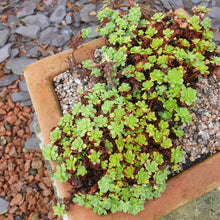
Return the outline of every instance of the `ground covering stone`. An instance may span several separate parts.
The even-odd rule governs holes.
[[[9,74],[11,75],[6,75],[5,77],[1,78],[0,82],[0,86],[1,88],[4,87],[8,86],[15,82],[19,77],[20,76],[13,74]]]
[[[21,11],[19,12],[21,13],[18,13],[17,17],[20,18],[33,14],[36,7],[34,4],[30,4],[32,5],[29,5],[26,7]]]
[[[62,21],[66,14],[66,10],[64,5],[63,7],[62,3],[61,5],[57,6],[53,12],[50,17],[50,22],[53,22],[58,24]]]
[[[20,91],[19,92],[13,93],[11,96],[12,101],[14,102],[18,102],[25,101],[30,99],[30,96],[28,92]]]
[[[0,48],[0,63],[7,59],[10,55],[11,48],[12,44],[10,43],[9,43],[4,46],[5,47]]]
[[[0,215],[7,213],[9,209],[9,202],[7,201],[2,198],[0,198]]]
[[[84,6],[80,13],[80,16],[82,21],[87,23],[91,22],[95,22],[99,20],[97,18],[96,16],[92,16],[91,17],[90,12],[96,10],[96,6],[93,4],[88,4]]]
[[[24,18],[23,21],[26,25],[36,25],[40,27],[41,29],[42,30],[43,30],[50,25],[50,23],[48,17],[46,15],[38,13],[37,15],[31,15]]]
[[[30,39],[34,39],[38,37],[39,37],[40,29],[41,28],[37,25],[30,25],[26,26],[21,26],[18,28],[17,28],[15,32],[18,34],[20,34],[25,37],[32,38]]]
[[[7,29],[3,30],[1,30],[0,33],[0,47],[3,47],[7,41],[10,34],[9,30]],[[1,60],[0,62],[1,64]]]

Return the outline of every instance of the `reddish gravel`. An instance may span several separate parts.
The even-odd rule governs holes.
[[[0,149],[0,196],[9,202],[9,212],[0,216],[0,220],[15,220],[13,219],[20,220],[25,219],[29,220],[36,219],[62,219],[54,216],[52,206],[56,205],[56,200],[49,176],[40,150],[23,150],[23,143],[31,137],[31,133],[29,127],[33,117],[33,112],[31,107],[21,107],[19,103],[13,103],[10,97],[13,92],[19,91],[18,84],[23,78],[23,75],[15,83],[3,89],[0,93],[0,134],[1,138]]]

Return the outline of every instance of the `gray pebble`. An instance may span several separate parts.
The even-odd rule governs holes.
[[[199,4],[202,0],[192,0],[190,1],[194,4]]]
[[[10,33],[8,29],[4,29],[6,30],[1,30],[0,33],[0,47],[3,47],[6,43],[8,39]]]
[[[95,16],[91,16],[89,13],[92,11],[96,10],[96,8],[94,4],[87,4],[87,6],[86,4],[80,12],[80,16],[82,21],[87,23],[94,22],[98,21],[98,18]]]
[[[38,4],[42,1],[40,0],[26,0],[23,4],[24,6],[32,4]]]
[[[25,106],[32,106],[32,101],[31,100],[27,100],[25,101],[21,101],[20,104],[22,107]]]
[[[75,3],[77,5],[75,6],[79,6],[78,7],[83,5],[89,2],[86,0],[80,0]]]
[[[96,31],[97,25],[93,25],[95,26],[91,26],[91,33],[89,37],[90,38],[95,38],[99,36],[100,36]]]
[[[5,137],[3,136],[1,136],[0,140],[1,146],[5,146],[7,143],[7,141]]]
[[[16,92],[11,94],[11,98],[13,102],[18,102],[25,101],[30,99],[30,96],[28,92],[20,91],[18,92]]]
[[[10,43],[4,46],[5,47],[0,48],[0,63],[7,59],[10,55],[11,48],[12,44]]]
[[[184,8],[183,1],[181,0],[176,1],[178,0],[161,0],[161,2],[164,6],[166,9],[170,10],[171,8],[171,6],[169,5],[171,4],[174,9],[183,8]],[[170,4],[169,3],[170,1]]]
[[[57,34],[57,29],[52,27],[49,27],[47,28],[40,33],[39,43],[42,44],[50,44]]]
[[[0,215],[7,213],[9,209],[9,202],[4,199],[0,197]]]
[[[218,31],[214,33],[214,40],[216,41],[220,41],[220,31]]]
[[[220,7],[213,7],[209,9],[211,10],[210,11],[209,16],[212,18],[220,19]]]
[[[35,176],[37,173],[37,169],[30,168],[28,171],[30,175],[31,175]]]
[[[10,59],[12,59],[13,58],[19,54],[19,50],[17,48],[14,48],[11,50],[11,54]]]
[[[58,47],[63,46],[66,42],[70,40],[71,36],[72,35],[65,35],[59,34],[53,39],[51,44],[56,47]]]
[[[66,14],[66,10],[64,6],[63,5],[59,5],[59,6],[55,8],[55,9],[51,15],[50,18],[50,22],[53,22],[58,24],[62,21]]]
[[[25,92],[29,92],[28,91],[27,85],[25,80],[23,80],[19,82],[19,89]]]
[[[42,30],[43,30],[50,25],[49,19],[43,14],[38,13],[37,15],[31,15],[24,18],[23,21],[26,25],[36,25],[40,27],[41,29]]]
[[[37,59],[22,57],[18,58],[16,58],[8,61],[5,66],[6,70],[10,70],[15,74],[19,75],[23,75],[23,68],[32,63],[36,61],[37,61]]]
[[[35,132],[34,129],[34,123],[38,122],[37,115],[36,117],[36,112],[34,112],[34,116],[29,128],[30,128],[30,130],[33,134]]]
[[[29,5],[26,7],[21,11],[20,12],[17,16],[19,18],[27,16],[33,14],[36,7],[34,4],[30,4],[32,5]]]
[[[8,14],[7,23],[10,27],[13,32],[16,28],[18,23],[19,23],[19,19],[14,15],[9,15]]]
[[[74,23],[80,23],[81,21],[80,13],[79,12],[75,12],[73,13]]]
[[[57,5],[59,5],[66,6],[67,0],[57,0]]]
[[[66,23],[67,24],[71,24],[72,22],[72,17],[69,15],[67,15],[65,19]]]
[[[7,75],[3,78],[1,78],[0,83],[0,87],[5,87],[12,84],[14,82],[19,78],[19,76],[14,74],[11,74]]]
[[[38,141],[34,133],[31,138],[24,143],[24,146],[29,149],[38,150],[40,149]]]
[[[34,46],[34,47],[27,51],[24,55],[27,56],[39,57],[41,54],[38,50],[40,48],[38,46]]]
[[[21,26],[18,28],[17,28],[15,32],[22,35],[22,36],[27,37],[33,39],[37,38],[39,35],[40,31],[40,27],[36,25],[30,25],[26,26]]]

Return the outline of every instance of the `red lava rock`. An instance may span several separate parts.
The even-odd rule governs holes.
[[[6,130],[4,126],[0,126],[0,136],[4,136],[6,132]]]
[[[3,109],[0,108],[0,115],[4,115],[8,113]]]
[[[20,126],[21,124],[21,120],[19,119],[17,119],[14,124],[16,126]]]
[[[34,160],[31,165],[32,168],[34,169],[38,169],[42,167],[43,165],[41,160]]]
[[[24,167],[26,173],[30,168],[31,160],[26,160]]]
[[[45,184],[47,187],[51,187],[52,186],[51,182],[50,177],[43,177],[42,179]]]
[[[13,146],[10,148],[9,155],[9,156],[13,157],[17,157],[17,154],[15,146]]]
[[[23,110],[25,113],[30,113],[32,111],[31,108],[32,107],[25,106],[24,105]]]
[[[16,106],[15,105],[12,101],[9,95],[8,100],[8,104],[12,109]]]
[[[14,111],[13,111],[16,116],[20,111],[19,107],[17,105],[15,108],[14,106]]]
[[[21,137],[23,136],[24,132],[24,130],[19,130],[17,133],[18,136]]]
[[[18,118],[14,115],[9,115],[11,116],[7,116],[6,119],[6,120],[8,123],[13,125],[17,119]]]
[[[14,206],[19,205],[22,201],[22,194],[21,193],[17,194],[12,200],[11,199],[10,206]]]
[[[8,136],[11,136],[12,132],[11,132],[7,130],[6,129],[6,133],[4,133]]]
[[[46,197],[50,195],[51,191],[50,189],[47,189],[43,190],[43,194],[42,192],[43,196],[45,196]]]

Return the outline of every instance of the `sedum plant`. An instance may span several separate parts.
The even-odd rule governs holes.
[[[81,101],[73,106],[72,111],[65,114],[60,120],[57,127],[53,129],[50,136],[51,142],[43,151],[44,159],[56,161],[57,165],[54,178],[62,182],[68,181],[73,187],[68,200],[91,209],[99,215],[123,211],[134,215],[144,209],[145,200],[151,200],[160,196],[166,187],[166,181],[172,169],[177,170],[184,154],[180,147],[174,144],[174,140],[182,137],[183,133],[180,126],[191,122],[191,116],[188,109],[194,106],[196,99],[195,83],[200,76],[210,74],[220,63],[219,59],[215,54],[215,47],[212,41],[213,34],[209,19],[203,17],[207,12],[206,7],[193,8],[194,15],[188,20],[182,15],[172,11],[166,14],[160,13],[154,14],[150,20],[146,19],[144,11],[130,0],[129,10],[119,10],[119,5],[111,4],[105,5],[98,15],[100,26],[96,29],[106,40],[106,45],[102,47],[102,63],[96,63],[93,58],[82,62],[84,74],[89,73],[96,82],[91,91],[82,93]],[[73,48],[89,34],[89,29],[82,31],[73,44]],[[55,213],[63,213],[63,206],[58,205]]]

